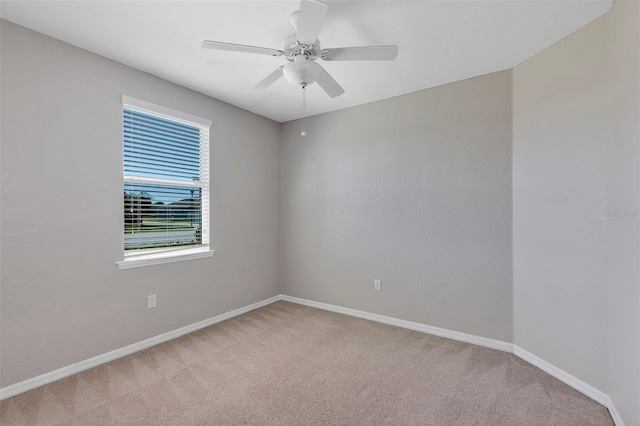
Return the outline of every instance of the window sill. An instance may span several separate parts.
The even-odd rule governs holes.
[[[124,260],[116,262],[120,270],[167,263],[212,257],[215,251],[210,249],[209,247],[200,247],[196,248],[176,251],[161,252],[126,256]]]

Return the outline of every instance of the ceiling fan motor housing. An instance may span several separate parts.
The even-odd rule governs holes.
[[[303,55],[310,59],[317,59],[320,55],[321,50],[320,41],[316,39],[313,45],[304,45],[298,42],[296,38],[296,34],[292,34],[284,39],[281,46],[281,50],[285,53],[285,57],[290,61],[294,61],[296,57]]]

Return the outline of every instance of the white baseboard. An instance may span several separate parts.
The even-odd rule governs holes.
[[[278,295],[259,302],[186,326],[156,336],[73,364],[61,368],[6,387],[0,388],[0,400],[2,400],[64,378],[117,359],[140,351],[156,345],[179,337],[217,323],[251,311],[275,302],[281,300],[281,296]]]
[[[511,353],[530,363],[608,408],[616,426],[624,426],[624,423],[610,397],[601,391],[518,346],[511,343],[427,325],[372,313],[339,306],[280,294],[264,300],[151,338],[70,365],[0,389],[0,400],[8,398],[83,371],[179,337],[281,300],[359,318],[421,332]]]
[[[625,426],[624,422],[621,416],[616,407],[610,398],[608,398],[609,400],[609,404],[605,405],[608,409],[613,420],[616,426]]]
[[[281,295],[281,300],[338,313],[426,333],[507,352],[512,353],[520,358],[537,367],[599,403],[608,408],[616,426],[624,426],[624,423],[618,411],[609,396],[603,392],[518,346],[511,343],[473,335],[399,319],[329,304],[285,295]]]
[[[497,340],[464,333],[400,319],[339,306],[285,295],[281,295],[281,300],[338,313],[382,323],[451,339],[511,353],[513,352],[512,344]]]
[[[513,353],[517,356],[547,373],[599,403],[608,408],[612,418],[617,426],[624,426],[624,423],[617,409],[608,395],[596,388],[588,384],[554,365],[518,346],[513,344]]]

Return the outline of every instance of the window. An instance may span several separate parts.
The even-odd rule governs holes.
[[[209,250],[209,135],[210,121],[123,96],[123,115],[124,237],[124,261],[118,262],[120,269],[210,256],[214,253]]]

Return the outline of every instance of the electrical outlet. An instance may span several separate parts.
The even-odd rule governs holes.
[[[157,305],[156,295],[149,295],[148,298],[148,309],[155,308]]]
[[[379,291],[381,291],[381,280],[374,280],[374,290]]]

